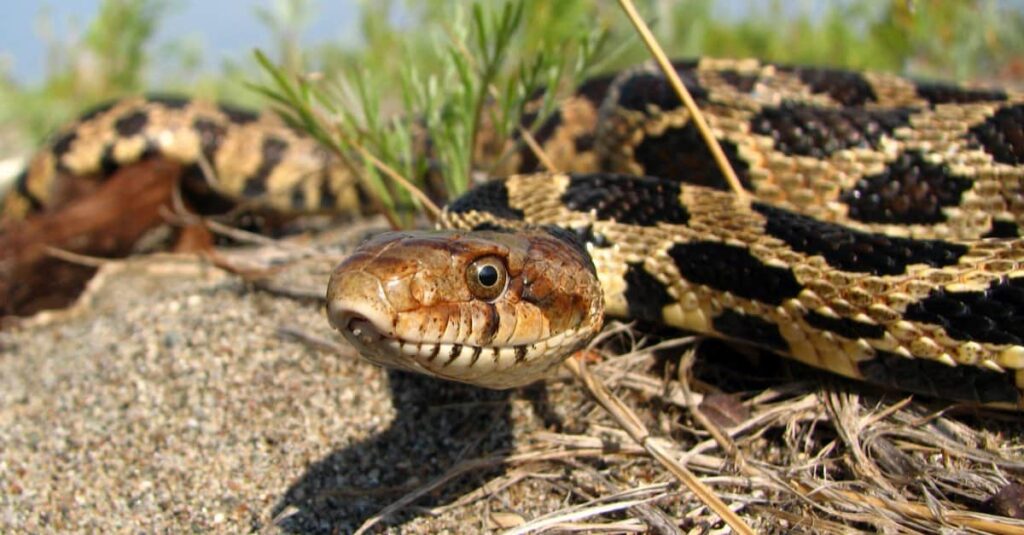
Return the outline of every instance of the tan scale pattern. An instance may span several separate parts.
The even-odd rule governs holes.
[[[576,228],[591,226],[595,234],[603,234],[614,247],[590,249],[604,293],[607,314],[629,318],[623,278],[629,263],[643,263],[646,270],[665,286],[675,302],[663,307],[664,322],[675,327],[728,338],[713,329],[711,321],[727,309],[759,318],[778,326],[789,347],[787,354],[810,365],[859,379],[858,363],[874,358],[876,350],[934,360],[950,366],[967,365],[1013,374],[1018,387],[1024,388],[1024,346],[973,342],[951,339],[940,326],[907,321],[902,316],[908,305],[926,297],[935,287],[953,291],[984,290],[989,284],[1005,277],[1024,277],[1024,242],[1017,240],[964,241],[970,248],[956,265],[937,269],[922,264],[910,266],[905,275],[881,276],[842,271],[828,265],[821,256],[799,253],[764,231],[764,216],[741,204],[729,193],[695,186],[684,186],[680,201],[691,213],[687,225],[660,224],[655,227],[642,227],[598,219],[593,213],[572,212],[560,200],[569,182],[569,175],[516,175],[506,180],[510,207],[523,210],[524,222],[508,222],[480,212],[447,216],[447,224],[466,229],[485,221],[510,226],[526,224],[554,224]],[[766,265],[792,270],[803,291],[777,307],[690,282],[682,277],[667,252],[674,244],[713,241],[742,247]],[[874,339],[849,339],[810,325],[804,319],[809,310],[833,318],[845,318],[884,327],[884,336]]]
[[[710,92],[701,109],[717,138],[735,144],[740,157],[748,166],[754,195],[762,201],[823,220],[838,222],[863,231],[882,232],[894,236],[975,239],[987,232],[993,218],[1024,222],[1020,208],[1024,183],[1024,167],[997,163],[983,149],[969,149],[963,135],[973,126],[985,120],[1002,107],[1024,102],[1024,94],[1011,94],[1007,102],[944,104],[931,108],[915,93],[913,82],[890,74],[865,73],[879,101],[866,103],[865,109],[881,110],[905,106],[921,107],[910,116],[911,127],[897,129],[892,136],[883,136],[880,150],[856,148],[837,151],[825,159],[783,154],[775,149],[773,139],[750,131],[750,121],[765,106],[777,106],[782,100],[824,107],[842,107],[826,94],[813,94],[797,76],[751,60],[703,60],[696,71],[698,81]],[[899,225],[861,222],[849,219],[846,205],[837,199],[842,190],[852,188],[860,179],[877,173],[907,150],[918,150],[928,154],[931,163],[948,165],[955,172],[975,181],[973,186],[963,194],[961,205],[945,209],[947,222],[928,225]],[[618,97],[613,92],[601,110],[597,143],[604,169],[629,174],[650,174],[637,161],[634,150],[646,139],[662,135],[669,128],[681,128],[689,122],[689,114],[683,107],[665,110],[652,105],[643,111],[628,110],[613,106]],[[723,80],[721,70],[760,75],[756,90],[743,93]],[[646,66],[621,74],[620,82],[654,67]]]
[[[73,132],[74,137],[66,151],[58,155],[52,146],[34,156],[24,178],[26,190],[45,207],[60,200],[57,192],[61,174],[102,177],[104,155],[108,153],[116,165],[128,165],[140,160],[148,147],[158,155],[186,164],[198,164],[202,158],[202,134],[195,125],[197,120],[205,121],[222,132],[209,168],[213,176],[207,177],[212,188],[227,197],[256,206],[285,212],[356,211],[358,207],[355,178],[338,160],[329,154],[315,141],[294,131],[273,115],[264,114],[254,121],[237,121],[214,103],[201,100],[190,100],[179,107],[143,97],[133,97],[118,101],[108,109],[72,124],[58,132],[56,139]],[[267,139],[277,140],[285,145],[280,158],[259,181],[264,192],[257,196],[244,193],[247,183],[265,163],[262,147]],[[2,212],[5,217],[25,217],[32,203],[17,194],[8,194]],[[134,135],[126,137],[117,132],[116,122],[133,113],[143,113],[146,119],[144,127]],[[302,192],[301,204],[296,205],[292,194],[297,190]],[[334,198],[327,203],[322,191],[328,191]]]
[[[788,348],[785,353],[804,362],[853,377],[860,377],[858,364],[873,360],[879,350],[956,366],[969,365],[1011,375],[1018,388],[1024,390],[1024,346],[952,339],[940,326],[906,320],[906,309],[939,287],[952,291],[981,291],[998,279],[1024,277],[1024,246],[1020,240],[978,240],[997,220],[1024,223],[1024,167],[999,163],[982,149],[970,147],[964,133],[1008,105],[1024,103],[1022,94],[1010,94],[1007,102],[927,105],[910,80],[886,74],[863,73],[877,100],[863,104],[866,111],[913,106],[909,124],[880,139],[877,149],[841,149],[824,158],[788,155],[777,149],[771,137],[753,133],[750,121],[766,107],[789,101],[838,110],[845,105],[826,92],[816,91],[791,70],[753,60],[702,60],[692,74],[709,95],[700,104],[716,137],[734,146],[748,173],[753,195],[760,201],[861,231],[957,241],[970,248],[956,265],[942,268],[914,265],[903,275],[881,276],[845,272],[827,264],[824,258],[795,251],[765,231],[763,216],[724,192],[686,185],[678,201],[691,214],[687,224],[640,227],[569,210],[560,199],[570,179],[565,175],[516,176],[507,181],[510,206],[523,212],[525,221],[503,221],[485,212],[448,213],[448,225],[464,228],[487,222],[509,227],[550,223],[578,229],[588,226],[614,245],[590,248],[610,315],[629,316],[625,277],[630,264],[641,264],[673,300],[660,311],[667,324],[715,335],[714,319],[729,310],[776,325]],[[190,165],[201,161],[202,131],[195,126],[199,118],[220,132],[211,163],[210,186],[230,198],[285,211],[355,210],[357,195],[351,175],[312,141],[291,131],[270,115],[239,123],[215,104],[194,100],[177,107],[142,98],[127,99],[60,132],[77,134],[64,151],[44,150],[33,159],[20,186],[32,199],[14,193],[4,199],[4,217],[22,217],[32,209],[31,199],[46,206],[58,200],[61,173],[100,177],[105,154],[120,166],[137,161],[149,147],[161,155]],[[634,150],[643,142],[689,123],[689,114],[680,108],[631,111],[616,106],[617,91],[625,80],[653,67],[647,66],[621,74],[600,107],[581,97],[570,98],[560,110],[560,124],[539,142],[559,170],[569,171],[615,171],[643,175]],[[851,219],[838,195],[863,178],[877,173],[907,150],[920,151],[931,164],[947,166],[973,182],[956,206],[943,207],[944,222],[928,225],[865,223]],[[685,280],[667,252],[676,244],[717,241],[741,248],[765,265],[790,270],[801,287],[798,295],[774,306]],[[883,327],[882,337],[851,339],[813,327],[806,319],[810,313]],[[114,125],[133,112],[145,113],[146,124],[137,135],[122,136]],[[740,90],[728,81],[736,75],[757,78],[751,91]],[[283,145],[278,161],[267,160],[266,143]],[[324,190],[334,197],[330,207],[322,195]],[[514,169],[522,160],[514,156],[509,161]],[[687,180],[685,168],[673,179]],[[576,143],[593,135],[593,143]]]

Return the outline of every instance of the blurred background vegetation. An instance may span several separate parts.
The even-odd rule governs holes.
[[[570,86],[585,75],[619,68],[647,59],[647,54],[615,0],[535,0],[480,2],[475,12],[468,0],[368,0],[357,3],[357,38],[310,43],[301,38],[322,5],[313,0],[274,0],[257,7],[239,7],[238,17],[255,17],[266,31],[265,52],[273,67],[261,69],[255,57],[233,58],[214,69],[203,68],[203,49],[185,36],[155,43],[158,28],[187,0],[102,0],[95,16],[77,37],[55,36],[44,10],[39,22],[41,45],[47,47],[45,73],[40,81],[28,84],[0,71],[0,156],[23,153],[42,142],[53,129],[88,107],[119,96],[143,92],[197,95],[260,107],[275,90],[274,73],[336,89],[318,103],[333,102],[335,115],[346,115],[349,132],[387,161],[411,161],[397,153],[408,150],[409,132],[396,142],[380,130],[385,116],[433,107],[442,136],[463,139],[449,147],[453,155],[445,168],[458,169],[465,159],[479,116],[467,125],[448,121],[451,109],[469,115],[482,98],[505,97],[521,105],[525,84]],[[1024,79],[1024,0],[835,0],[830,2],[769,0],[637,0],[638,6],[671,56],[755,57],[783,62],[882,70],[916,77],[1017,85]],[[493,45],[503,6],[510,4],[523,8],[501,47]],[[467,71],[485,80],[467,90]],[[284,97],[285,108],[303,104]],[[496,70],[484,78],[483,67]],[[164,28],[166,34],[175,35],[175,28]],[[303,93],[306,105],[315,100]],[[405,176],[418,174],[407,167]],[[504,119],[515,122],[514,112]]]
[[[781,61],[877,69],[920,77],[1012,83],[1024,76],[1024,2],[1000,0],[895,0],[835,1],[731,0],[641,0],[636,2],[671,56],[750,56]],[[45,78],[39,84],[23,85],[4,73],[0,78],[0,122],[16,125],[31,142],[38,142],[58,124],[91,104],[129,93],[145,91],[196,93],[254,105],[260,99],[242,83],[262,76],[253,60],[227,62],[214,72],[198,72],[202,52],[185,40],[154,44],[154,36],[163,19],[181,6],[170,0],[103,0],[94,18],[74,43],[55,36],[41,36],[41,46],[48,46]],[[442,63],[445,49],[435,45],[454,31],[450,8],[454,0],[374,0],[359,3],[359,38],[344,44],[329,41],[301,47],[298,41],[308,23],[318,14],[314,0],[278,0],[267,7],[240,7],[239,17],[259,17],[273,45],[267,54],[290,71],[318,71],[329,75],[371,69],[375,79],[398,80],[403,62],[416,62],[425,72]],[[568,42],[583,29],[607,28],[616,55],[598,66],[610,70],[647,57],[614,0],[525,1],[524,22],[516,53],[528,58],[545,42]],[[383,84],[383,98],[398,97],[396,84]],[[47,27],[44,13],[41,28]]]

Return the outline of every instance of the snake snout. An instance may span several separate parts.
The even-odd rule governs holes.
[[[375,344],[383,338],[393,338],[395,334],[392,329],[394,314],[386,298],[381,295],[383,291],[379,280],[372,275],[360,270],[353,270],[332,278],[327,290],[327,314],[330,324],[351,342],[367,346]]]

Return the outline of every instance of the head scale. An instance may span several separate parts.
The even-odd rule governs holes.
[[[508,388],[534,382],[572,353],[585,345],[601,327],[604,303],[591,259],[579,245],[566,240],[563,234],[539,228],[511,233],[500,230],[472,232],[456,231],[387,233],[362,245],[333,272],[327,293],[329,321],[369,360],[384,365],[493,388]]]

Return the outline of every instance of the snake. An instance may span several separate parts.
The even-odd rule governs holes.
[[[445,207],[438,230],[388,233],[370,239],[334,270],[326,293],[330,324],[373,363],[492,388],[511,388],[539,380],[594,338],[606,316],[652,322],[758,347],[840,375],[911,392],[973,404],[1019,410],[1024,404],[1024,241],[1019,237],[1024,169],[1024,99],[1008,91],[911,80],[888,74],[704,58],[674,64],[751,199],[732,193],[689,114],[664,76],[650,64],[585,83],[541,129],[542,147],[562,172],[521,173],[477,186]]]
[[[1018,231],[1024,220],[1024,97],[1010,90],[914,80],[890,74],[732,59],[701,58],[673,63],[749,196],[733,193],[682,102],[658,68],[648,64],[584,81],[534,133],[544,158],[524,147],[497,161],[477,146],[478,157],[498,178],[481,183],[445,206],[436,230],[381,233],[360,246],[333,271],[326,293],[326,318],[364,357],[375,363],[492,388],[510,388],[537,381],[595,337],[607,317],[651,322],[758,347],[846,377],[929,396],[1004,409],[1024,409],[1024,243]],[[3,202],[3,218],[25,218],[58,207],[67,176],[108,176],[110,171],[151,156],[169,158],[204,170],[192,193],[287,212],[358,211],[362,195],[351,174],[316,143],[273,119],[228,107],[186,99],[138,97],[95,109],[64,129],[34,159]],[[523,124],[539,119],[528,110]]]
[[[353,211],[359,203],[354,177],[336,158],[313,139],[289,127],[274,113],[260,113],[227,104],[170,95],[131,96],[97,105],[57,131],[43,149],[35,153],[0,206],[0,220],[12,221],[59,209],[82,195],[81,188],[98,186],[118,170],[157,156],[189,167],[183,186],[201,204],[246,202],[261,209],[285,213],[310,213],[322,211]]]

